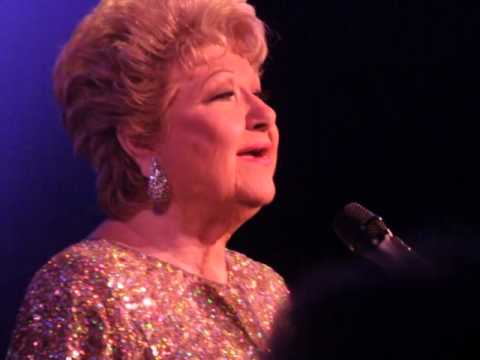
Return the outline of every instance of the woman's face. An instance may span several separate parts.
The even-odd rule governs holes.
[[[258,208],[272,201],[275,193],[273,178],[276,165],[279,136],[276,124],[276,113],[260,98],[261,86],[259,76],[246,59],[223,48],[212,46],[205,49],[206,61],[189,72],[174,69],[173,73],[177,89],[172,101],[165,115],[167,130],[158,149],[160,164],[164,169],[172,185],[173,200],[187,204],[193,201],[210,206],[216,204],[235,204],[251,208]]]

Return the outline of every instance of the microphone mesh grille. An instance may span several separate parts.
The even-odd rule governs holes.
[[[334,220],[334,225],[333,223],[334,230],[338,237],[352,250],[354,249],[359,242],[362,235],[361,230],[362,225],[364,225],[371,219],[376,216],[376,215],[359,204],[355,202],[353,202],[346,205],[337,215]]]

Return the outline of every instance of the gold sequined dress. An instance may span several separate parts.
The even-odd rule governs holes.
[[[288,291],[282,278],[268,266],[252,260],[237,252],[227,250],[228,281],[226,285],[213,282],[190,273],[168,263],[107,240],[83,240],[55,256],[36,273],[30,285],[18,316],[7,359],[60,359],[64,360],[89,359],[254,359],[267,349],[268,339],[275,315],[288,298]]]

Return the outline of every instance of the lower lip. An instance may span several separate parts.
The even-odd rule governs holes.
[[[264,165],[270,165],[272,162],[272,160],[270,156],[260,156],[258,157],[250,155],[243,155],[239,157],[241,158],[252,163],[256,163]]]

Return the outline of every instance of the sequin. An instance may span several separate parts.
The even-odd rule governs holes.
[[[256,262],[237,252],[227,250],[228,283],[224,285],[207,280],[160,260],[104,239],[83,241],[68,248],[55,256],[37,272],[30,285],[19,313],[7,359],[127,359],[258,359],[263,352],[268,351],[268,340],[275,315],[288,300],[288,291],[282,278],[266,265]]]

